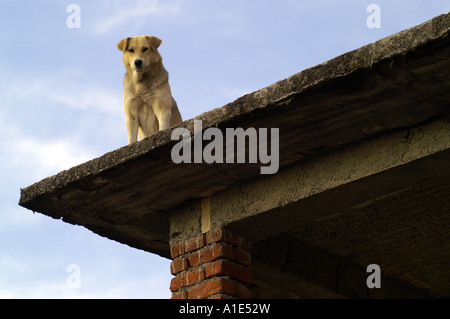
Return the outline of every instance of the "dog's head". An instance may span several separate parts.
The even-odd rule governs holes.
[[[157,49],[163,41],[155,36],[136,36],[134,37],[129,37],[121,40],[117,45],[118,49],[123,52],[123,62],[126,68],[134,70],[140,72],[147,71],[151,65],[157,63],[161,61],[161,57]]]

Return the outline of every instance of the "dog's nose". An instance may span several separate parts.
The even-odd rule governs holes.
[[[134,62],[135,66],[138,67],[138,68],[142,66],[142,60],[138,59],[137,58]]]

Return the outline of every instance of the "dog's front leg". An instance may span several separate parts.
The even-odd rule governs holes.
[[[159,119],[159,130],[164,130],[169,128],[170,126],[171,114],[171,110],[163,110],[165,111],[161,112]]]
[[[137,118],[134,118],[130,116],[129,115],[126,119],[126,124],[128,140],[128,144],[131,144],[137,141],[138,131],[139,123]]]
[[[155,100],[153,105],[153,109],[158,120],[159,126],[159,131],[164,130],[170,128],[171,116],[172,116],[171,109],[171,100],[170,102],[163,100],[157,100],[159,99]]]
[[[139,125],[138,111],[139,105],[139,101],[138,101],[134,99],[130,100],[125,100],[125,105],[126,125],[128,141],[128,144],[131,144],[137,141]]]

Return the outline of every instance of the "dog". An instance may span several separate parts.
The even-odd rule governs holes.
[[[168,80],[168,71],[163,67],[162,58],[158,50],[162,40],[154,36],[136,36],[122,39],[117,45],[118,49],[123,52],[123,63],[126,69],[124,81],[124,107],[126,118],[126,124],[128,144],[136,143],[139,132],[141,140],[161,130],[164,130],[182,122],[182,118],[176,102],[172,95]]]

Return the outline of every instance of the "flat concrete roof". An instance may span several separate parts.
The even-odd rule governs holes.
[[[408,160],[396,158],[397,164],[380,168],[379,172],[434,154],[440,154],[429,158],[426,172],[434,176],[442,173],[436,193],[448,199],[448,182],[444,181],[449,177],[448,128],[450,89],[450,14],[444,14],[422,24],[342,55],[240,98],[233,102],[181,123],[178,127],[188,128],[193,135],[195,119],[203,121],[203,130],[210,127],[224,128],[279,128],[280,166],[279,173],[273,176],[260,176],[260,164],[174,164],[171,158],[171,149],[177,142],[170,139],[173,128],[158,133],[142,141],[121,148],[34,184],[21,190],[20,205],[29,209],[72,224],[81,225],[100,235],[125,244],[169,258],[169,241],[180,234],[170,228],[170,218],[200,199],[227,193],[252,180],[276,181],[278,176],[297,167],[308,167],[322,156],[339,156],[333,160],[340,162],[339,152],[387,136],[393,140],[408,139],[407,132],[414,130],[416,136],[430,124],[436,146],[433,150]],[[254,219],[258,226],[248,228],[248,233],[255,244],[268,249],[263,242],[270,235],[279,235],[269,229],[273,219],[267,213],[263,219]],[[302,207],[308,207],[308,198],[321,192],[316,190],[296,200],[295,204],[280,203],[280,207],[271,209],[275,214],[286,207],[281,216],[286,216]],[[375,175],[369,184],[362,183],[350,190],[365,190],[356,193],[362,198],[373,190],[362,185],[373,185],[378,199],[386,195],[375,181],[380,181],[380,175]],[[322,199],[343,207],[354,207],[362,204],[348,198],[352,205],[340,202],[344,197],[325,191]],[[304,241],[308,234],[305,229],[283,227],[279,230],[288,231],[289,242]],[[440,201],[445,214],[442,219],[445,236],[449,235],[449,203]],[[235,213],[228,224],[237,231],[247,231]],[[347,248],[348,242],[340,242],[333,254],[350,254],[352,250]],[[330,205],[310,199],[310,203],[325,211],[330,210]],[[393,172],[397,177],[412,171],[412,167]],[[313,229],[310,234],[325,242],[318,229]],[[338,233],[343,230],[328,224],[329,233]],[[437,163],[448,170],[429,171]],[[328,188],[345,185],[347,181],[343,179]],[[341,220],[351,223],[351,215]],[[408,195],[409,200],[416,197],[416,192]],[[325,224],[330,213],[323,214]],[[251,214],[241,219],[255,218]],[[408,183],[399,183],[405,189]],[[375,199],[367,197],[368,204]],[[357,182],[350,177],[348,182]],[[447,253],[445,262],[449,261]]]

